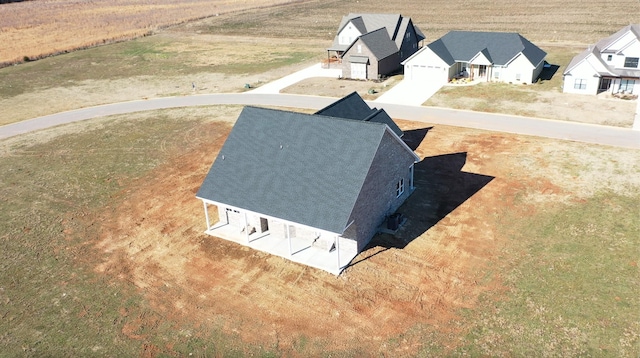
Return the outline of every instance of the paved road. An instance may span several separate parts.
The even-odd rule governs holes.
[[[383,108],[394,118],[419,121],[431,124],[440,124],[521,134],[640,149],[640,132],[629,129],[572,122],[556,121],[533,118],[428,107],[422,107],[372,102],[368,104],[373,107]],[[162,98],[118,103],[69,111],[36,118],[0,127],[0,139],[71,122],[110,115],[160,109],[194,106],[229,104],[267,106],[278,106],[296,108],[320,109],[336,100],[336,98],[285,94],[265,94],[248,92],[239,94],[212,94]]]

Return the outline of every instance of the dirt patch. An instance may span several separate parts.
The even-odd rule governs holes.
[[[353,264],[339,277],[203,234],[205,224],[202,205],[194,196],[230,128],[230,124],[212,123],[202,129],[211,142],[181,155],[122,193],[121,199],[106,211],[100,220],[104,226],[99,255],[102,259],[96,270],[110,276],[134,282],[160,314],[168,320],[194,323],[198,326],[221,324],[227,334],[240,336],[244,341],[293,352],[300,339],[313,339],[319,352],[328,344],[332,350],[377,349],[387,353],[400,352],[408,354],[421,345],[419,336],[406,335],[402,344],[388,346],[388,340],[424,323],[441,332],[456,332],[462,329],[453,323],[460,308],[474,308],[483,292],[501,292],[501,278],[491,270],[506,242],[497,230],[498,222],[488,218],[500,215],[505,210],[520,210],[524,216],[533,214],[532,205],[522,205],[518,198],[524,190],[539,193],[544,201],[552,201],[564,190],[543,176],[534,178],[517,168],[522,155],[540,147],[529,142],[526,137],[444,127],[425,129],[423,124],[399,121],[401,127],[419,143],[416,151],[423,159],[423,170],[416,170],[417,185],[425,190],[415,192],[401,209],[410,221],[396,236],[378,235],[369,248],[354,259]],[[438,172],[438,181],[424,179],[428,172]],[[457,192],[464,193],[459,200],[432,198],[451,198]],[[425,208],[437,214],[424,217]]]

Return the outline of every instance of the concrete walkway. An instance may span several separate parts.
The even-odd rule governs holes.
[[[442,84],[434,82],[413,81],[408,79],[404,79],[373,102],[380,103],[388,103],[415,106],[420,106],[438,91],[442,86]]]
[[[296,83],[308,78],[320,77],[337,78],[343,73],[341,69],[323,69],[320,62],[314,65],[284,77],[261,86],[253,90],[246,92],[247,93],[276,94],[281,92],[281,90]]]

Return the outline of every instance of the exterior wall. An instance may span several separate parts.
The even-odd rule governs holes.
[[[502,69],[501,82],[518,83],[528,84],[532,83],[533,73],[534,67],[524,55],[519,54],[516,58],[509,63],[508,66]]]
[[[362,35],[356,27],[350,22],[342,29],[338,36],[338,40],[340,45],[348,45],[352,43],[357,38]]]
[[[258,215],[250,214],[245,215],[243,211],[227,208],[223,206],[218,206],[218,213],[219,221],[223,223],[227,223],[232,226],[239,228],[240,230],[244,230],[245,226],[249,227],[252,232],[262,233],[268,230],[268,221]]]
[[[601,77],[595,75],[595,71],[588,61],[583,61],[570,72],[563,76],[563,92],[567,93],[586,94],[597,94],[598,89]],[[580,83],[584,84],[581,89]]]
[[[625,46],[623,52],[619,54],[611,53],[614,51],[607,51],[601,54],[602,59],[606,64],[615,68],[616,69],[625,69],[624,64],[626,57],[640,57],[640,41],[636,38],[634,43],[630,44],[634,40],[634,36],[629,33],[628,32],[626,36],[625,36],[615,44],[613,44],[609,49],[616,49],[620,46]],[[608,62],[608,55],[612,55],[612,60]]]
[[[544,65],[545,61],[543,60],[534,68],[531,80],[531,83],[535,83],[538,79],[544,67]]]
[[[369,63],[367,66],[367,79],[377,79],[378,69],[378,64],[373,54],[367,46],[359,39],[343,54],[342,69],[342,76],[345,78],[352,78],[351,73],[351,67],[350,56],[361,56],[369,58]]]
[[[387,132],[384,136],[374,158],[373,162],[351,216],[350,221],[354,222],[357,239],[358,251],[362,251],[370,241],[380,224],[401,205],[411,192],[410,183],[410,168],[413,164],[415,159],[410,153]],[[396,194],[396,185],[400,179],[404,179],[404,192],[399,198]]]
[[[419,50],[418,45],[417,36],[415,32],[414,25],[410,19],[408,24],[406,32],[400,47],[399,56],[399,63],[405,60]]]
[[[454,66],[450,66],[438,56],[428,47],[424,47],[415,56],[404,63],[404,78],[407,79],[422,81],[434,81],[442,83],[447,83],[449,79],[455,75],[455,70]],[[425,70],[426,75],[422,77],[422,74],[414,73],[414,71]],[[418,66],[425,66],[427,69],[417,69]],[[429,72],[429,66],[433,69]],[[439,67],[442,70],[438,70]]]
[[[400,69],[400,57],[399,52],[387,57],[387,58],[383,59],[378,62],[378,68],[376,73],[368,72],[368,79],[378,79],[379,75],[388,75]]]

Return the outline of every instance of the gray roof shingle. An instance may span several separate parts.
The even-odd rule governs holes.
[[[413,24],[410,19],[399,14],[365,14],[352,13],[342,18],[332,45],[328,50],[334,50],[343,51],[350,46],[340,45],[338,35],[350,21],[355,26],[362,35],[382,29],[385,29],[388,35],[386,41],[390,41],[396,43],[396,52],[401,44],[407,30],[409,23]],[[425,36],[417,26],[413,25],[415,31],[419,41],[425,39]]]
[[[340,234],[344,231],[365,179],[387,127],[383,124],[277,110],[251,107],[245,107],[220,151],[196,196],[205,199],[281,219]]]
[[[494,65],[507,65],[515,56],[521,52],[532,64],[536,65],[545,58],[547,52],[545,52],[517,33],[485,32],[459,31],[451,31],[439,39],[428,45],[433,51],[446,61],[450,58],[457,62],[467,62],[475,56],[480,51],[486,50],[485,54],[489,54],[490,58]]]
[[[353,92],[346,96],[315,113],[319,115],[328,116],[347,119],[367,121],[386,124],[398,137],[402,137],[404,134],[402,131],[387,113],[382,109],[370,108],[357,92]]]
[[[380,29],[376,30],[360,36],[360,40],[367,46],[376,59],[380,60],[392,55],[399,51],[397,46],[396,46],[395,42],[391,41],[385,27]]]

